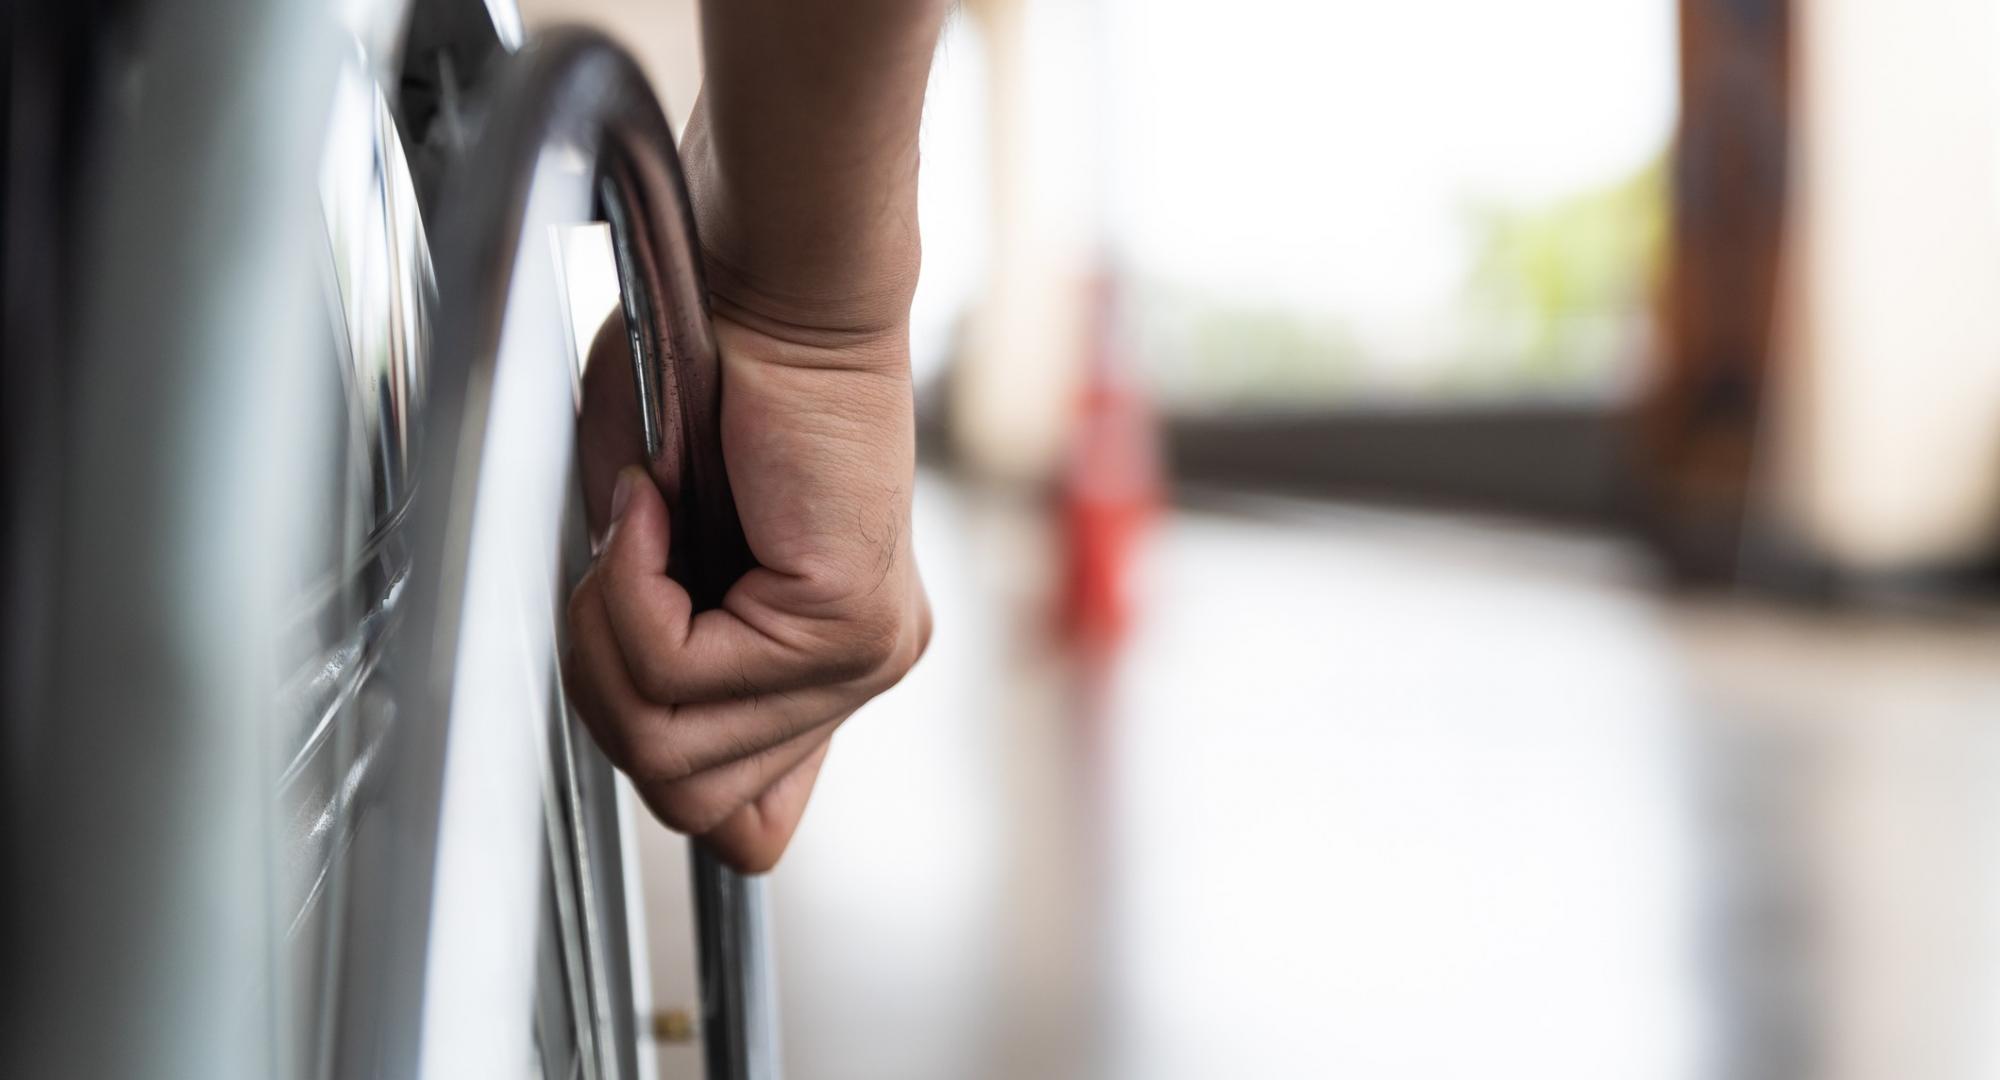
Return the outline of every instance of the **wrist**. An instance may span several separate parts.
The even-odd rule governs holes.
[[[698,98],[682,139],[682,163],[704,255],[708,286],[719,311],[772,336],[825,346],[881,339],[904,339],[922,258],[915,201],[917,161],[914,146],[893,177],[868,189],[844,183],[836,175],[772,183],[772,168],[761,168],[743,152],[730,153],[727,135],[706,94]]]

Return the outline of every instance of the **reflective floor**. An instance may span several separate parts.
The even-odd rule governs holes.
[[[1142,619],[1119,659],[1095,669],[1062,652],[1052,633],[1053,538],[1034,505],[923,477],[915,535],[940,622],[932,653],[910,680],[844,727],[804,827],[774,882],[787,1066],[793,1080],[1308,1077],[1948,1078],[2000,1076],[2000,622],[1975,616],[1841,616],[1662,598],[1638,557],[1611,542],[1452,519],[1259,500],[1169,514],[1151,539]],[[647,850],[658,1005],[689,1004],[674,847],[652,836]],[[692,1047],[663,1045],[662,1075],[696,1076]]]

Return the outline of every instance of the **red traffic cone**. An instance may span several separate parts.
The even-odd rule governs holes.
[[[1131,368],[1120,317],[1116,282],[1108,273],[1096,279],[1091,288],[1086,368],[1072,439],[1059,480],[1059,517],[1064,569],[1059,609],[1063,633],[1070,642],[1092,651],[1111,651],[1126,636],[1136,604],[1134,572],[1145,532],[1159,506],[1163,481],[1156,418]]]

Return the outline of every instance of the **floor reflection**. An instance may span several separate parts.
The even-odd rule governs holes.
[[[1117,662],[1101,669],[1065,655],[1052,635],[1053,538],[1035,505],[923,477],[915,535],[940,620],[933,652],[912,678],[843,728],[813,808],[774,885],[788,1074],[796,1080],[1301,1077],[1966,1077],[1998,1075],[2000,921],[1993,918],[2000,765],[2000,630],[1975,618],[1838,618],[1661,598],[1636,557],[1616,544],[1484,523],[1274,502],[1168,515],[1150,544],[1142,620]]]

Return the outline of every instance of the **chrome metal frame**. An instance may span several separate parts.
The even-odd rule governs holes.
[[[635,63],[607,40],[585,31],[547,33],[510,62],[490,107],[488,138],[475,149],[464,174],[468,182],[447,194],[441,245],[463,264],[439,275],[444,282],[472,282],[506,264],[503,254],[518,245],[522,224],[508,209],[522,204],[509,179],[529,175],[542,148],[559,139],[600,161],[599,204],[612,230],[647,444],[636,448],[669,498],[675,519],[672,567],[700,606],[712,606],[752,562],[738,523],[719,449],[720,376],[693,222],[669,128]],[[777,1077],[780,1070],[759,882],[740,878],[696,845],[691,862],[703,985],[702,1037],[711,1080]],[[442,330],[444,356],[489,356],[497,314],[447,292],[444,305],[459,320]],[[464,422],[440,418],[431,433],[449,440]],[[441,385],[455,375],[440,373],[440,399],[457,399]]]
[[[677,561],[696,596],[712,600],[748,562],[716,448],[717,377],[691,220],[667,128],[631,61],[598,37],[564,33],[511,58],[491,0],[356,1],[333,12],[228,0],[161,0],[122,23],[144,68],[110,63],[79,204],[75,287],[31,361],[51,374],[48,460],[9,455],[9,485],[49,519],[34,545],[9,546],[9,647],[31,640],[47,662],[5,688],[6,1029],[0,1073],[41,1076],[455,1075],[520,1018],[500,989],[472,1009],[464,956],[511,956],[509,970],[560,974],[556,1013],[586,1076],[636,1076],[633,984],[613,771],[569,718],[553,668],[554,617],[506,670],[545,697],[480,696],[498,651],[479,639],[497,620],[479,599],[533,596],[545,616],[580,571],[586,545],[567,462],[508,456],[509,403],[529,401],[566,446],[575,403],[546,361],[513,359],[510,301],[543,222],[600,212],[612,219],[655,437],[642,454],[676,500]],[[707,1036],[715,1076],[776,1075],[761,967],[755,889],[698,854]],[[481,742],[507,743],[514,792],[540,791],[539,809],[502,800],[513,856],[466,871],[462,832],[484,762],[465,758]],[[542,502],[517,504],[536,539],[501,577],[481,576],[478,542],[520,467],[539,470]],[[327,106],[356,84],[366,176],[336,178],[322,219]],[[406,16],[411,50],[445,58],[423,102],[381,94]],[[491,895],[553,917],[476,926]],[[558,719],[544,731],[494,726],[507,709]],[[11,583],[38,575],[49,585],[19,604]],[[291,820],[273,810],[279,790],[299,809]],[[529,209],[567,183],[560,207]],[[55,479],[14,483],[44,465]],[[434,299],[425,246],[437,252]]]
[[[28,616],[48,658],[37,686],[9,699],[6,738],[6,1060],[7,1075],[264,1077],[277,1069],[291,1024],[283,979],[271,784],[278,752],[270,729],[285,601],[302,569],[294,557],[321,549],[319,496],[298,482],[314,448],[333,436],[337,417],[310,365],[283,361],[322,355],[320,298],[297,253],[316,250],[313,167],[339,32],[316,15],[243,0],[166,0],[117,25],[146,44],[144,94],[105,97],[80,159],[89,178],[68,237],[77,271],[56,296],[63,332],[49,353],[11,361],[52,365],[62,388],[42,453],[7,465],[52,471],[60,480],[45,523],[55,542],[37,559],[51,602]],[[225,272],[190,272],[193,252]]]
[[[582,570],[587,550],[571,458],[576,385],[509,329],[534,270],[545,224],[600,214],[612,224],[651,438],[634,449],[675,503],[677,564],[698,601],[713,602],[749,562],[718,451],[718,374],[692,222],[669,131],[633,62],[599,37],[566,31],[511,57],[491,0],[357,0],[331,11],[237,0],[165,0],[126,11],[138,66],[111,61],[77,190],[76,270],[32,356],[9,356],[10,376],[34,363],[50,446],[33,458],[10,451],[6,489],[47,524],[8,551],[8,721],[3,734],[6,1028],[0,1070],[11,1076],[405,1076],[524,1069],[491,1034],[512,1014],[559,1031],[585,1076],[636,1077],[636,964],[628,943],[616,777],[565,709],[554,660],[562,595]],[[757,890],[698,851],[694,863],[711,1076],[777,1076]],[[358,141],[327,163],[328,101]],[[560,998],[505,1004],[526,979],[560,987]],[[439,66],[435,84],[412,83],[397,51]],[[525,611],[532,633],[511,643],[487,630]],[[507,960],[487,995],[468,960]],[[491,694],[497,676],[519,677],[529,694]],[[497,803],[479,780],[512,775]],[[403,101],[377,90],[402,69]],[[557,721],[507,726],[502,713]],[[486,919],[497,897],[515,914]]]

